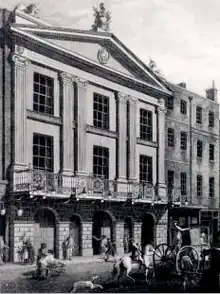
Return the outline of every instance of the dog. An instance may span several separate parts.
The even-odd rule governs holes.
[[[94,282],[98,277],[99,276],[94,276],[90,279],[92,280],[84,281],[79,281],[74,283],[73,286],[69,292],[70,293],[76,293],[78,291],[91,290],[98,289],[103,290],[103,286],[99,284],[94,284]]]

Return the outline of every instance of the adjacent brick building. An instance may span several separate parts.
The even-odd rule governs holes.
[[[74,251],[75,255],[91,255],[99,253],[99,245],[92,239],[92,235],[99,237],[103,234],[110,236],[116,244],[117,253],[122,254],[124,250],[124,236],[128,235],[143,245],[149,242],[159,243],[167,241],[167,193],[164,175],[165,106],[163,101],[172,95],[169,88],[112,34],[108,32],[74,30],[51,26],[30,14],[30,10],[21,7],[13,12],[1,11],[1,15],[0,110],[0,135],[2,144],[0,145],[1,215],[1,232],[10,248],[10,258],[17,262],[18,258],[17,248],[22,244],[20,238],[26,233],[31,239],[36,249],[44,242],[55,251],[56,257],[62,257],[62,244],[66,237],[71,233],[77,246]]]
[[[201,231],[204,231],[212,242],[214,232],[218,230],[219,192],[219,106],[217,102],[217,91],[214,85],[206,91],[206,96],[202,97],[187,90],[185,82],[178,85],[169,84],[174,94],[174,99],[171,98],[166,100],[167,111],[165,120],[166,126],[166,145],[165,158],[166,180],[168,187],[168,196],[170,201],[169,216],[169,220],[170,228],[172,228],[172,221],[176,220],[191,227],[201,225]],[[172,237],[172,230],[168,230],[171,232],[169,237],[171,243]]]

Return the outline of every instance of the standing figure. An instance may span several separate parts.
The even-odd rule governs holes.
[[[26,247],[28,255],[28,263],[33,264],[35,260],[35,251],[32,243],[30,239],[30,237],[28,237],[26,241]]]
[[[178,224],[177,226],[177,222],[174,222],[174,225],[176,229],[176,241],[175,248],[177,253],[179,251],[181,247],[188,245],[191,245],[190,234],[190,228],[186,227],[186,225],[184,225],[184,228],[181,228]]]
[[[134,239],[131,239],[131,259],[134,261],[141,261],[144,265],[144,261],[142,257],[142,252],[141,252],[139,244],[134,241]]]
[[[71,235],[69,235],[66,241],[66,245],[67,257],[69,260],[72,260],[73,254],[73,250],[75,246],[74,241]]]
[[[7,247],[5,244],[2,236],[0,236],[0,264],[1,266],[4,262],[5,252],[5,250]]]
[[[38,249],[37,262],[37,276],[38,280],[40,278],[46,278],[47,274],[47,270],[45,265],[44,262],[41,262],[47,257],[48,253],[47,248],[47,244],[43,243],[41,243],[41,247]]]
[[[21,258],[21,259],[23,262],[23,263],[27,264],[28,262],[28,253],[27,246],[26,242],[27,244],[27,239],[28,239],[26,235],[26,233],[24,233],[24,234],[20,239],[21,242],[22,240],[22,247],[20,252]]]
[[[93,236],[93,240],[94,238],[95,240],[100,242],[100,254],[103,255],[104,260],[105,259],[107,258],[106,253],[108,251],[107,242],[107,237],[104,235],[102,235],[101,238],[96,238],[98,237]]]
[[[112,256],[116,262],[115,255],[115,249],[110,239],[111,238],[107,238],[107,242],[106,246],[107,248],[105,261],[108,261],[109,257]]]

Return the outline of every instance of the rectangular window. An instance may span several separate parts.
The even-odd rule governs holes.
[[[144,109],[140,109],[140,138],[144,140],[151,141],[152,141],[152,112]]]
[[[172,110],[174,109],[174,97],[168,97],[166,100],[166,105],[167,109]]]
[[[168,146],[170,147],[174,147],[174,129],[170,128],[168,128],[168,135],[167,133],[168,137]]]
[[[202,158],[203,154],[203,142],[200,140],[198,140],[197,143],[197,156],[198,158]]]
[[[181,174],[181,195],[187,195],[187,174],[183,172]]]
[[[109,177],[109,148],[98,146],[93,146],[93,176],[105,179],[108,179]]]
[[[187,148],[187,133],[185,132],[181,132],[181,144],[180,148],[183,150],[186,150]]]
[[[215,123],[215,121],[214,112],[210,111],[209,114],[209,127],[212,128],[214,127]]]
[[[33,81],[33,109],[34,111],[46,114],[53,115],[54,113],[54,79],[50,77],[34,72]]]
[[[181,100],[180,109],[181,114],[182,114],[186,115],[187,113],[187,102],[185,100]]]
[[[215,197],[215,178],[214,177],[210,177],[209,180],[209,197],[211,198]]]
[[[210,161],[214,161],[215,159],[215,146],[212,144],[210,144],[209,147],[209,159]]]
[[[147,182],[152,183],[153,179],[152,172],[153,174],[153,166],[152,157],[147,156],[143,155],[140,155],[140,162],[139,166],[140,170],[140,182]]]
[[[201,175],[197,175],[197,197],[202,197],[203,195],[203,177]]]
[[[93,100],[93,123],[95,127],[107,130],[109,129],[109,97],[104,96],[96,93],[94,93]]]
[[[197,106],[196,109],[196,123],[201,124],[202,124],[202,107]]]
[[[174,184],[174,171],[170,170],[168,170],[167,175],[167,183],[168,187],[173,188]]]
[[[33,168],[39,170],[44,170],[48,171],[53,172],[53,137],[35,133],[33,135]]]

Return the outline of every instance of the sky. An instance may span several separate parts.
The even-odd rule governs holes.
[[[204,96],[207,88],[211,87],[213,79],[215,81],[216,87],[220,90],[220,0],[104,0],[106,9],[110,10],[112,14],[111,30],[121,41],[126,46],[148,66],[149,58],[152,58],[168,80],[174,83],[185,82],[189,90]],[[90,29],[94,19],[92,6],[98,6],[101,0],[35,0],[37,2],[13,0],[0,0],[0,7],[4,8],[13,9],[17,4],[24,3],[34,3],[39,5],[41,19],[54,25],[78,29]]]

